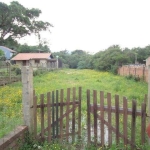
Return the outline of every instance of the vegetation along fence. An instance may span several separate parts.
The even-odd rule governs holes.
[[[81,86],[77,92],[76,88],[72,89],[68,88],[66,94],[62,88],[60,91],[56,90],[56,92],[52,91],[47,93],[46,95],[42,94],[40,95],[40,99],[34,94],[33,108],[34,132],[34,136],[39,139],[44,140],[50,141],[56,138],[61,140],[59,141],[65,140],[71,142],[73,142],[84,134],[81,134],[82,130],[87,130],[87,132],[84,139],[88,144],[93,143],[98,146],[103,146],[108,145],[110,146],[114,143],[118,144],[122,143],[125,145],[130,145],[133,150],[137,143],[142,144],[146,143],[146,137],[145,133],[146,127],[146,104],[144,103],[142,104],[141,109],[138,108],[135,100],[129,103],[125,97],[121,101],[117,95],[113,98],[109,92],[105,97],[103,91],[98,92],[94,89],[92,95],[90,91],[91,90],[87,90],[87,127],[81,130],[81,95],[82,97]],[[122,102],[122,107],[120,106]],[[39,102],[39,104],[36,103]]]
[[[21,76],[17,74],[21,74],[21,70],[19,68],[13,67],[12,66],[10,63],[11,62],[0,61],[0,86],[3,85],[5,85],[9,83],[16,82],[21,80]]]

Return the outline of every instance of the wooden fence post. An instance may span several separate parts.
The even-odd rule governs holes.
[[[33,106],[33,70],[31,66],[23,66],[22,69],[21,73],[22,73],[22,99],[23,111],[23,115],[24,125],[27,125],[29,129],[29,132],[32,133],[33,131],[33,109],[30,107]]]
[[[150,116],[150,65],[148,67],[148,116]],[[148,123],[150,123],[150,117],[148,119]],[[150,145],[150,137],[148,140],[148,141]]]

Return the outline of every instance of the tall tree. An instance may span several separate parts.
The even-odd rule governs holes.
[[[11,40],[15,41],[16,39],[21,38],[27,35],[34,33],[37,35],[39,35],[40,31],[44,31],[49,30],[50,26],[51,28],[52,26],[49,22],[37,21],[37,19],[40,15],[41,14],[41,10],[33,8],[31,9],[26,8],[17,2],[15,0],[8,5],[2,2],[0,2],[0,45],[4,45],[7,41],[11,41]]]

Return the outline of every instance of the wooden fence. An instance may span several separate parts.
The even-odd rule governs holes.
[[[147,104],[143,103],[140,110],[137,109],[137,104],[134,99],[130,104],[131,108],[129,108],[129,103],[124,96],[122,101],[116,94],[113,101],[110,93],[107,93],[106,99],[103,91],[98,92],[94,89],[91,95],[90,90],[87,90],[87,134],[83,136],[85,136],[84,140],[87,139],[87,144],[93,143],[98,146],[103,146],[107,145],[111,146],[113,143],[117,144],[122,143],[125,145],[130,145],[132,150],[136,147],[136,143],[140,141],[140,144],[144,144],[146,141],[146,105]],[[33,118],[34,134],[35,138],[42,140],[46,140],[50,143],[52,139],[66,140],[68,142],[73,142],[77,139],[81,137],[81,132],[86,129],[81,129],[81,104],[82,90],[80,86],[77,93],[76,87],[72,89],[68,88],[66,92],[62,89],[60,91],[56,90],[56,91],[49,92],[45,95],[41,94],[39,100],[34,91],[33,106],[30,108],[33,108]],[[120,101],[123,103],[121,105]],[[119,107],[122,105],[124,107]]]
[[[90,101],[91,97],[91,95],[90,90],[87,90],[87,125],[88,139],[88,143],[94,142],[94,144],[104,146],[105,144],[110,145],[113,143],[120,144],[121,140],[124,145],[131,145],[131,149],[134,149],[138,140],[142,142],[139,144],[144,144],[146,141],[146,111],[146,104],[142,103],[141,110],[137,110],[137,104],[135,100],[132,101],[132,109],[128,108],[128,102],[126,98],[124,97],[122,102],[123,107],[120,107],[120,103],[119,96],[115,94],[115,102],[113,107],[112,104],[112,100],[111,95],[109,92],[107,95],[106,102],[104,99],[104,91],[98,92],[95,90],[93,91],[92,96],[92,102]],[[93,118],[94,130],[93,138],[94,140],[92,142],[91,133],[92,123],[92,119],[90,118]],[[138,122],[138,125],[135,124]]]
[[[40,95],[40,104],[37,104],[38,98],[34,94],[34,99],[32,109],[33,107],[34,127],[34,136],[39,139],[43,140],[47,140],[49,143],[52,139],[59,138],[61,142],[63,140],[70,141],[74,142],[75,140],[76,135],[81,136],[81,88],[78,89],[78,94],[75,87],[74,89],[73,87],[72,92],[70,88],[68,88],[66,94],[62,88],[60,91],[56,90],[56,92],[52,91],[47,93],[46,97],[44,97],[44,93]],[[38,109],[40,109],[40,116],[38,116]],[[40,120],[39,123],[36,119]],[[71,95],[71,91],[72,93],[72,98]],[[38,125],[40,122],[39,126]]]

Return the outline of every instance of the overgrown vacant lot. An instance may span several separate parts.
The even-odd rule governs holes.
[[[75,87],[82,87],[82,112],[84,115],[86,108],[86,91],[87,89],[100,91],[104,91],[106,97],[107,92],[110,92],[114,98],[115,93],[119,95],[121,101],[123,96],[126,96],[129,101],[136,99],[139,105],[143,102],[144,98],[147,93],[147,83],[143,82],[135,82],[135,81],[130,79],[130,80],[124,77],[113,75],[107,72],[102,72],[91,70],[75,70],[67,69],[65,70],[61,70],[51,71],[51,72],[34,77],[34,82],[33,80],[34,88],[35,90],[37,95],[51,91],[59,89],[65,89]],[[22,86],[21,82],[17,82],[19,83],[14,83],[0,88],[0,137],[4,136],[7,133],[14,128],[19,124],[23,124],[22,121]]]

